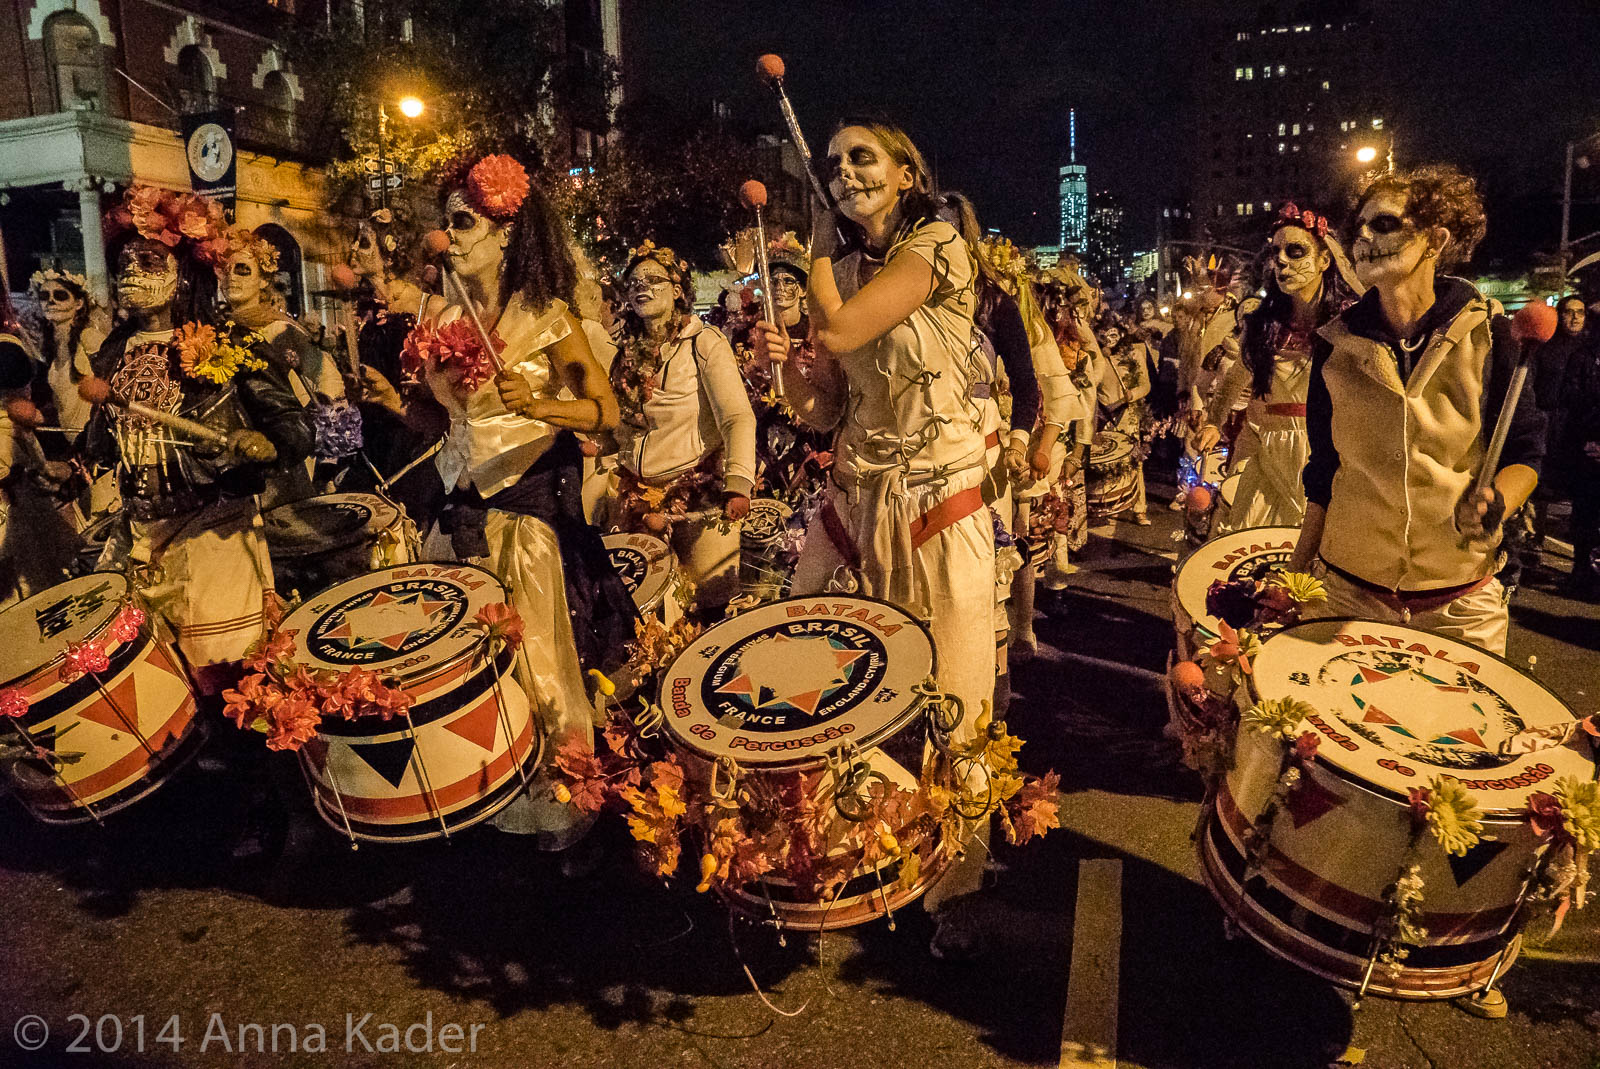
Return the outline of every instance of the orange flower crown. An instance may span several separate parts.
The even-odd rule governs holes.
[[[143,184],[134,184],[125,191],[122,203],[108,212],[107,223],[113,234],[131,228],[144,238],[158,241],[174,250],[184,245],[197,259],[218,267],[230,252],[230,242],[225,212],[220,202],[194,193],[182,193]]]
[[[653,239],[647,238],[641,245],[628,249],[628,263],[643,259],[650,259],[670,269],[675,269],[686,274],[690,271],[686,260],[681,258],[669,247],[656,245]]]
[[[470,202],[483,213],[500,222],[508,221],[515,216],[529,193],[531,185],[527,170],[510,155],[495,154],[486,156],[472,166],[466,177],[465,192]]]

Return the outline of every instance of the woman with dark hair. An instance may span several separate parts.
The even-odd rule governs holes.
[[[1301,477],[1309,451],[1305,420],[1313,332],[1338,314],[1352,299],[1340,273],[1336,248],[1325,217],[1286,203],[1273,226],[1267,250],[1271,257],[1265,297],[1243,316],[1241,359],[1229,368],[1207,409],[1208,422],[1197,435],[1197,451],[1203,454],[1220,440],[1220,429],[1238,407],[1244,409],[1243,426],[1231,446],[1228,472],[1241,475],[1231,506],[1218,511],[1212,528],[1213,534],[1257,526],[1299,526],[1305,513],[1305,495]]]
[[[502,370],[495,373],[466,308],[452,305],[414,331],[404,346],[408,373],[422,381],[449,420],[449,430],[434,465],[449,495],[440,524],[449,532],[458,559],[482,562],[505,583],[525,627],[518,677],[542,715],[550,746],[592,739],[592,707],[584,684],[583,669],[608,670],[621,660],[634,631],[634,606],[582,511],[580,450],[573,432],[596,433],[613,429],[617,420],[616,400],[570,307],[576,276],[567,237],[545,194],[510,156],[490,155],[444,185],[449,258],[484,329],[490,332]],[[494,819],[502,830],[536,834],[543,849],[562,850],[581,839],[593,821],[554,800],[548,783],[540,777],[527,795]],[[399,415],[409,409],[390,389],[383,397]]]
[[[809,375],[784,374],[785,394],[800,418],[820,430],[838,429],[831,482],[810,528],[792,582],[797,595],[844,589],[888,600],[929,623],[937,651],[939,688],[961,699],[967,713],[954,733],[957,743],[973,738],[982,706],[993,697],[996,663],[990,628],[972,625],[993,618],[996,540],[982,494],[985,466],[982,406],[971,395],[971,344],[978,301],[975,259],[954,227],[938,219],[938,207],[922,157],[905,133],[884,123],[845,121],[829,139],[825,164],[836,209],[818,211],[811,243],[813,265],[807,294],[816,356]],[[969,849],[963,862],[926,899],[930,909],[978,887],[982,850]],[[935,952],[960,951],[972,942],[972,933],[942,916]],[[779,325],[762,324],[770,359],[787,360],[791,342]],[[980,820],[975,832],[986,836],[988,821]]]
[[[117,294],[127,319],[113,330],[92,362],[99,381],[89,397],[110,392],[148,407],[193,418],[226,435],[225,448],[191,440],[141,416],[107,405],[98,406],[78,446],[87,459],[116,467],[126,527],[112,536],[100,561],[102,569],[126,562],[142,568],[141,598],[171,627],[201,693],[217,693],[237,677],[239,661],[263,628],[263,596],[273,588],[273,575],[261,534],[257,498],[269,479],[306,459],[314,441],[308,412],[293,393],[281,367],[268,361],[264,339],[253,333],[230,334],[215,317],[216,267],[227,259],[229,243],[220,203],[135,185],[112,219],[137,231],[115,251]]]
[[[1503,520],[1523,505],[1536,485],[1544,447],[1544,420],[1531,389],[1521,394],[1498,467],[1485,490],[1474,489],[1516,362],[1517,346],[1504,313],[1468,281],[1439,273],[1439,268],[1467,261],[1486,229],[1482,202],[1473,179],[1446,165],[1378,176],[1363,190],[1356,208],[1355,269],[1369,292],[1316,333],[1306,415],[1311,454],[1303,476],[1307,502],[1305,519],[1291,566],[1304,572],[1319,560],[1326,569],[1327,600],[1315,606],[1321,614],[1400,622],[1426,628],[1504,655],[1508,628],[1506,597],[1496,577]]]
[[[29,285],[43,312],[42,345],[44,360],[35,377],[34,398],[49,425],[65,428],[43,442],[50,456],[63,455],[87,423],[89,407],[78,394],[77,383],[92,373],[90,360],[107,336],[96,321],[94,300],[82,275],[51,266],[34,273]]]
[[[603,506],[609,525],[625,531],[662,530],[672,521],[671,540],[676,556],[697,588],[697,605],[703,609],[721,608],[736,594],[740,545],[737,524],[748,512],[755,481],[756,421],[732,347],[723,333],[692,314],[693,285],[686,264],[669,249],[648,242],[633,251],[620,279],[627,297],[621,350],[611,365],[611,381],[620,405],[620,424],[613,436],[618,448],[617,491]],[[696,514],[672,523],[673,515]]]

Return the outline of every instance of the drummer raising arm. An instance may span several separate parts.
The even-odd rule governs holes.
[[[1328,596],[1318,614],[1394,621],[1429,628],[1503,656],[1509,624],[1505,592],[1495,578],[1502,521],[1521,506],[1537,484],[1545,422],[1530,391],[1521,394],[1493,483],[1481,492],[1473,486],[1513,371],[1517,354],[1507,318],[1468,282],[1436,273],[1438,264],[1465,261],[1484,232],[1485,220],[1474,181],[1448,166],[1378,176],[1366,189],[1358,205],[1358,232],[1352,252],[1368,294],[1317,333],[1307,405],[1310,458],[1303,474],[1308,510],[1290,568],[1304,572],[1319,558],[1327,569]]]

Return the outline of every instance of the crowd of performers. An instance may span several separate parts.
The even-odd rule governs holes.
[[[1535,488],[1545,426],[1531,393],[1523,394],[1497,476],[1485,492],[1470,488],[1515,357],[1500,310],[1446,268],[1469,256],[1485,225],[1472,182],[1446,167],[1379,177],[1362,192],[1348,256],[1328,217],[1287,207],[1273,229],[1257,297],[1244,271],[1194,271],[1194,296],[1169,311],[1147,298],[1117,310],[1072,262],[1040,270],[1006,241],[985,237],[969,200],[936,191],[920,152],[901,130],[875,121],[843,121],[827,142],[825,170],[837,210],[819,212],[810,240],[764,232],[733,235],[728,256],[748,271],[754,242],[767,242],[777,322],[766,322],[748,281],[700,317],[687,262],[644,236],[614,280],[597,277],[543,192],[509,156],[469,160],[444,181],[439,204],[459,293],[426,276],[388,209],[363,220],[350,249],[357,316],[329,352],[271,299],[272,246],[227,226],[214,203],[137,186],[110,219],[118,317],[96,310],[83,278],[49,269],[32,280],[45,317],[42,339],[3,336],[10,583],[22,595],[56,582],[85,550],[61,506],[110,520],[96,567],[128,569],[207,694],[229,686],[263,627],[264,598],[277,586],[261,530],[264,510],[319,493],[381,489],[404,506],[429,558],[481,562],[505,582],[524,625],[522,674],[555,744],[591,739],[594,675],[618,671],[637,632],[636,610],[601,546],[601,531],[646,531],[669,541],[687,579],[682,611],[714,621],[739,597],[740,524],[756,498],[778,498],[792,510],[790,593],[852,592],[895,603],[931,627],[940,687],[972,708],[1006,709],[1009,659],[1034,652],[1035,591],[1066,586],[1094,514],[1148,525],[1143,461],[1164,436],[1193,474],[1223,444],[1237,488],[1210,520],[1213,532],[1267,524],[1303,526],[1294,568],[1325,572],[1328,613],[1409,621],[1503,652],[1506,600],[1495,578],[1500,525]],[[544,787],[496,820],[556,851],[574,845],[589,824]],[[930,909],[978,887],[983,851],[930,895]],[[140,405],[195,421],[216,433],[201,439],[141,414]],[[494,337],[496,361],[474,352],[475,322]]]

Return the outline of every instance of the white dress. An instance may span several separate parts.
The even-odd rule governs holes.
[[[1241,475],[1230,508],[1219,510],[1213,534],[1260,526],[1301,526],[1305,512],[1305,496],[1301,476],[1310,453],[1304,413],[1311,368],[1310,352],[1284,349],[1276,355],[1269,392],[1265,398],[1251,397],[1245,409],[1245,427],[1241,430],[1230,469]],[[1242,359],[1230,369],[1213,409],[1225,418],[1241,394],[1249,392],[1251,372]]]
[[[992,633],[974,622],[992,620],[995,590],[995,550],[992,524],[981,500],[985,453],[982,404],[971,396],[970,350],[976,304],[975,265],[964,243],[949,224],[934,222],[890,249],[888,260],[907,254],[923,258],[933,267],[934,285],[928,300],[883,337],[852,353],[837,354],[847,381],[847,400],[830,485],[822,507],[831,508],[852,545],[836,546],[821,516],[812,521],[793,579],[793,593],[804,595],[836,589],[854,575],[862,594],[888,600],[929,623],[937,652],[939,687],[963,701],[967,716],[955,736],[970,739],[982,702],[993,695],[996,664]],[[842,296],[848,301],[861,286],[859,254],[851,254],[833,267]],[[859,572],[849,567],[849,551],[860,558]],[[919,532],[912,526],[920,519],[927,525]]]

